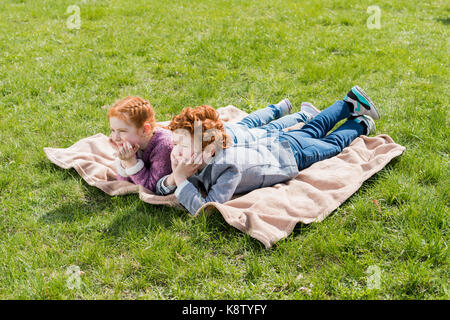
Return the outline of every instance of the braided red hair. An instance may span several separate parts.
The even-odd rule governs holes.
[[[156,125],[155,114],[152,106],[149,101],[135,96],[129,96],[119,101],[118,101],[109,109],[107,114],[108,120],[112,117],[118,118],[127,123],[135,126],[139,129],[143,127],[144,123],[148,122],[151,126],[153,131]]]

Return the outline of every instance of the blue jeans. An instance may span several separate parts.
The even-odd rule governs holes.
[[[238,122],[236,123],[250,129],[263,126],[267,124],[273,120],[282,117],[282,112],[281,108],[272,104],[267,107],[263,109],[260,109],[251,113]]]
[[[245,117],[240,121],[236,123],[224,123],[228,135],[231,137],[234,144],[240,144],[254,141],[265,136],[277,135],[280,134],[282,129],[295,125],[300,122],[304,122],[305,123],[310,120],[306,114],[302,112],[282,116],[281,108],[272,104],[265,108],[255,111]]]
[[[344,101],[338,101],[313,118],[310,122],[300,129],[281,133],[278,138],[281,141],[287,141],[290,145],[297,163],[298,169],[301,170],[308,167],[316,162],[330,158],[338,154],[356,138],[364,133],[364,127],[355,121],[349,120],[327,136],[327,133],[340,121],[350,116],[350,109],[348,104]]]
[[[286,115],[269,123],[258,128],[259,129],[264,130],[267,132],[277,132],[281,131],[285,128],[290,127],[299,123],[300,122],[306,123],[311,120],[308,116],[308,115],[303,112],[297,112],[292,114]]]

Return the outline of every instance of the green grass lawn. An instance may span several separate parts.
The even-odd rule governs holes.
[[[449,224],[449,3],[444,1],[266,1],[186,1],[102,0],[38,1],[2,0],[0,8],[0,299],[431,299],[449,299]],[[267,251],[261,243],[225,223],[219,213],[194,219],[181,210],[146,204],[134,195],[111,197],[85,183],[75,170],[63,170],[47,160],[42,147],[67,147],[82,138],[99,133],[109,134],[105,108],[126,95],[138,95],[150,100],[160,121],[169,119],[186,106],[209,104],[216,107],[232,104],[248,112],[289,96],[297,112],[302,101],[311,101],[322,110],[340,98],[356,83],[366,90],[383,114],[377,125],[377,134],[386,133],[407,150],[385,167],[322,223],[297,226],[292,234]],[[379,29],[368,28],[368,7],[376,4],[381,10]],[[68,29],[72,13],[66,11],[71,4],[80,7],[81,28]],[[79,281],[69,272],[74,265],[82,271]],[[374,275],[379,285],[370,285]]]

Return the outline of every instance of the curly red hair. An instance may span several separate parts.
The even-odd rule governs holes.
[[[184,129],[188,131],[193,135],[194,135],[195,122],[200,122],[202,129],[202,148],[204,148],[208,145],[216,141],[216,139],[221,139],[222,143],[222,148],[227,148],[230,144],[230,137],[226,134],[224,124],[219,118],[219,113],[212,107],[208,105],[203,105],[192,108],[188,107],[183,109],[180,114],[176,115],[171,121],[167,128],[173,131],[177,129]]]

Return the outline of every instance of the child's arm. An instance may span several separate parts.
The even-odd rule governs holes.
[[[169,178],[172,175],[167,175],[158,180],[158,181],[156,185],[156,191],[155,191],[157,195],[168,195],[174,192],[177,187],[176,188],[176,184],[172,184],[172,185],[167,182]]]
[[[158,180],[159,180],[166,175],[170,174],[172,170],[170,160],[171,146],[161,143],[155,149],[150,156],[148,168],[146,166],[142,166],[142,167],[139,171],[135,170],[134,174],[129,175],[129,177],[135,184],[139,184],[152,191],[155,192]],[[133,170],[133,167],[126,170]],[[138,163],[136,166],[140,164]]]
[[[205,198],[201,194],[193,184],[187,180],[178,185],[176,190],[175,195],[180,203],[193,215],[207,202],[214,202],[223,203],[231,199],[241,179],[241,175],[235,167],[228,167],[223,171],[209,191]]]
[[[176,189],[177,188],[176,183],[174,179],[174,176],[173,171],[175,171],[178,165],[180,159],[172,152],[170,156],[171,158],[171,165],[172,173],[163,177],[159,179],[156,185],[156,194],[161,195],[167,195],[173,193]]]
[[[301,129],[305,124],[304,122],[300,122],[292,126],[282,129],[284,132],[288,132],[288,131]]]
[[[116,176],[117,180],[121,181],[125,181],[132,182],[132,180],[128,178],[128,174],[126,173],[126,169],[125,167],[121,165],[121,160],[118,156],[118,158],[115,164],[116,170]],[[114,151],[114,155],[117,156],[119,155],[119,147],[109,136],[108,140],[111,146],[113,147]]]
[[[122,167],[121,162],[122,161],[118,160],[116,162],[116,167],[117,175],[116,173],[117,180],[123,181],[127,181],[132,182],[131,179],[129,179],[124,167]]]

